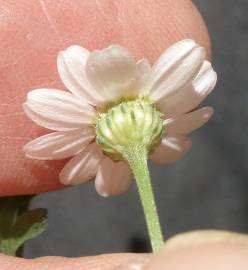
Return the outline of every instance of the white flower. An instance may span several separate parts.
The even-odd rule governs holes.
[[[79,46],[72,46],[59,53],[57,64],[59,74],[63,82],[70,92],[53,89],[37,89],[28,93],[27,100],[24,104],[24,109],[27,115],[36,123],[41,126],[56,131],[31,141],[23,147],[27,156],[35,159],[46,160],[72,158],[61,171],[59,177],[61,182],[66,185],[75,185],[87,181],[96,176],[95,185],[98,192],[103,196],[120,194],[128,188],[132,175],[128,165],[124,161],[115,162],[103,153],[95,141],[94,120],[105,105],[130,96],[135,98],[148,97],[164,115],[165,123],[165,132],[161,144],[149,158],[158,163],[171,163],[181,158],[191,148],[191,140],[185,136],[206,123],[213,113],[212,107],[205,107],[193,111],[211,91],[215,86],[217,77],[211,65],[205,58],[205,50],[192,40],[184,40],[174,44],[164,52],[152,67],[145,58],[135,62],[130,52],[125,48],[117,45],[113,45],[105,49],[91,52]]]

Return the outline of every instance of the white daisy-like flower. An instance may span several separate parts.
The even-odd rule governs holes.
[[[166,50],[152,67],[146,59],[142,59],[136,62],[129,50],[121,46],[113,45],[107,48],[90,52],[86,49],[79,46],[72,46],[59,53],[57,63],[59,74],[63,82],[70,92],[54,89],[37,89],[29,92],[24,107],[26,114],[36,123],[41,126],[56,131],[40,137],[30,142],[24,146],[25,154],[31,158],[45,160],[63,159],[72,157],[59,174],[60,181],[66,185],[76,185],[87,181],[96,176],[95,181],[96,190],[103,196],[120,194],[128,189],[132,176],[131,170],[125,161],[114,157],[114,150],[106,143],[97,138],[99,130],[99,121],[107,115],[113,114],[122,103],[141,107],[134,122],[141,116],[146,118],[139,127],[140,130],[148,130],[154,122],[153,118],[149,118],[142,110],[150,106],[163,117],[164,133],[156,139],[148,153],[150,158],[157,163],[171,163],[181,158],[191,148],[191,140],[185,136],[207,122],[212,115],[213,109],[209,107],[194,110],[212,90],[216,84],[217,76],[210,63],[205,58],[205,50],[192,40],[184,40],[174,44]],[[128,138],[130,130],[121,129],[113,135],[107,121],[104,137],[115,143],[116,139],[121,140],[124,132]],[[122,124],[123,116],[119,110],[115,116],[117,122]],[[118,108],[123,111],[124,107]]]

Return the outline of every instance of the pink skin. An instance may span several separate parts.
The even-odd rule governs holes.
[[[140,1],[132,0],[120,0],[116,1],[104,0],[93,1],[83,0],[64,1],[32,0],[20,0],[15,2],[3,1],[0,5],[1,44],[0,77],[1,100],[0,107],[0,138],[1,142],[0,153],[1,158],[0,169],[0,195],[24,194],[45,192],[62,187],[58,180],[58,173],[66,161],[39,161],[26,158],[23,153],[22,148],[25,143],[42,134],[49,132],[37,126],[24,115],[21,104],[25,101],[26,95],[29,90],[42,87],[65,89],[58,75],[56,65],[56,58],[58,52],[73,44],[78,44],[91,50],[108,46],[112,44],[120,44],[129,48],[137,58],[146,57],[152,62],[160,55],[162,51],[175,41],[185,38],[193,38],[209,50],[209,41],[205,26],[199,14],[190,1],[182,0],[153,1],[149,0],[143,0],[141,6]]]
[[[0,1],[0,38],[1,42],[0,77],[1,100],[0,105],[0,154],[1,158],[0,169],[0,196],[46,192],[63,187],[58,180],[58,173],[66,161],[37,161],[26,158],[21,150],[25,143],[42,134],[49,132],[31,122],[24,114],[21,105],[25,100],[28,91],[35,88],[46,87],[65,89],[58,76],[56,68],[56,56],[59,51],[73,44],[78,44],[90,49],[102,48],[114,43],[126,46],[133,52],[136,58],[146,57],[153,62],[167,46],[178,40],[185,38],[191,38],[206,47],[210,56],[210,44],[206,28],[201,17],[196,9],[189,0],[90,0],[59,0],[55,1],[47,0],[20,0],[16,1]],[[245,250],[243,246],[238,249],[227,243],[216,247],[209,243],[197,249],[186,249],[172,252],[166,250],[154,255],[114,254],[83,258],[71,259],[55,257],[51,257],[29,260],[13,258],[2,255],[0,259],[1,270],[44,270],[90,269],[94,270],[127,269],[126,264],[135,259],[150,258],[150,262],[144,269],[166,269],[170,270],[191,269],[223,269],[227,270],[230,263],[230,257],[235,254],[235,265],[239,265],[240,269],[248,269],[243,260]],[[218,258],[222,258],[222,268],[216,268],[215,262]]]
[[[144,266],[144,270],[199,270],[197,269],[204,270],[242,270],[247,269],[248,265],[248,245],[231,244],[226,243],[216,244],[211,244],[199,247],[190,247],[182,249],[177,250],[172,252],[166,251],[161,251],[160,254],[154,255],[148,265]]]

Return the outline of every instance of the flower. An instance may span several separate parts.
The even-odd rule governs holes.
[[[164,134],[157,147],[150,152],[150,158],[158,163],[171,163],[181,158],[191,148],[191,141],[186,135],[198,128],[207,122],[212,115],[213,109],[209,107],[194,110],[212,90],[216,84],[217,76],[209,61],[205,60],[205,50],[192,40],[184,40],[176,43],[167,49],[152,66],[145,58],[136,62],[128,49],[117,45],[112,45],[107,48],[90,52],[86,49],[79,46],[72,46],[59,53],[57,61],[58,72],[63,82],[70,92],[56,89],[36,89],[29,92],[26,101],[23,105],[26,114],[36,123],[41,126],[56,131],[40,137],[23,146],[26,156],[36,159],[45,160],[63,159],[72,157],[59,174],[60,181],[66,185],[76,185],[87,181],[96,176],[95,182],[96,190],[103,196],[120,194],[128,188],[132,175],[128,164],[122,160],[114,161],[110,156],[106,154],[96,142],[96,121],[103,113],[107,113],[109,109],[129,100],[134,101],[148,100],[162,113],[164,121]]]

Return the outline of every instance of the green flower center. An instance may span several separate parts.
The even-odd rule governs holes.
[[[160,144],[164,131],[162,115],[155,107],[154,104],[147,100],[143,99],[137,99],[135,100],[125,100],[111,106],[104,112],[99,114],[96,120],[95,127],[96,137],[96,141],[106,155],[110,156],[114,161],[122,160],[125,152],[132,147],[140,146],[146,150],[148,154],[153,152],[156,147]]]

